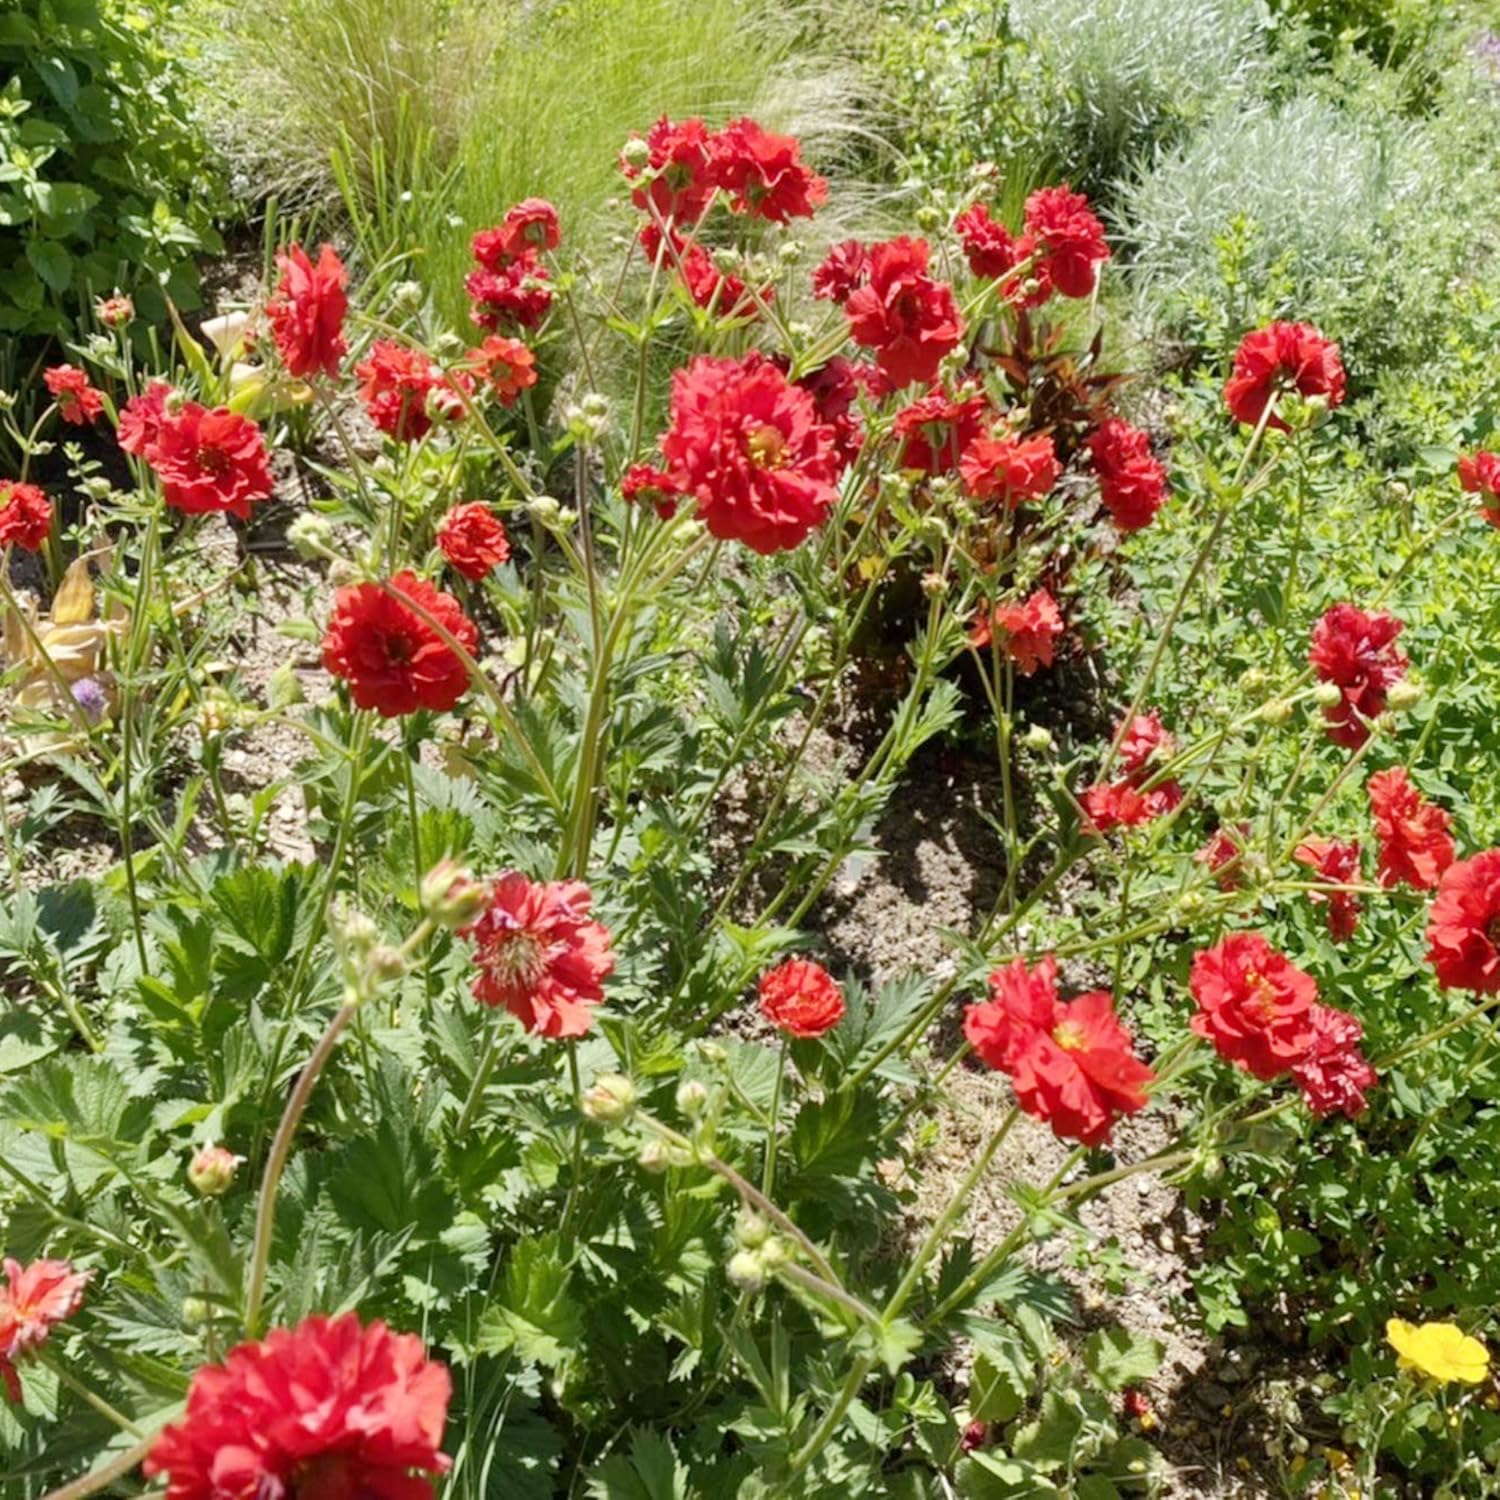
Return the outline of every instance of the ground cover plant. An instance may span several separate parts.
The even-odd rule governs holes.
[[[1253,302],[1205,327],[1206,361],[1171,384],[1163,419],[1103,287],[1116,251],[1087,196],[968,172],[886,239],[829,233],[830,185],[810,147],[751,120],[661,117],[611,155],[618,257],[607,265],[550,200],[522,197],[474,234],[443,288],[353,274],[333,244],[284,242],[242,314],[193,328],[112,295],[39,380],[0,493],[7,682],[5,1008],[0,1024],[0,1445],[6,1494],[711,1496],[1188,1494],[1150,1393],[1166,1351],[1150,1333],[1084,1307],[1036,1247],[1081,1236],[1090,1205],[1123,1183],[1169,1180],[1214,1223],[1195,1276],[1202,1320],[1232,1334],[1280,1316],[1324,1356],[1320,1445],[1266,1449],[1259,1493],[1490,1493],[1500,1432],[1489,1354],[1499,1290],[1481,1226],[1494,1192],[1493,1041],[1500,985],[1500,831],[1490,807],[1500,457],[1472,356],[1433,357],[1422,396],[1433,442],[1416,451],[1330,332]],[[934,963],[871,980],[829,931],[834,893],[880,850],[929,758],[958,746],[984,768],[981,804],[992,875]],[[1001,1101],[950,1178],[930,1173],[935,1141],[957,1130],[968,1079]],[[105,856],[81,870],[56,852],[87,829]],[[275,810],[291,796],[304,840],[286,853]],[[987,1199],[1011,1215],[999,1235],[975,1227]],[[298,581],[274,612],[273,557]]]

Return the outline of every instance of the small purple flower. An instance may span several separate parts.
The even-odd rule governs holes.
[[[72,693],[75,700],[91,724],[96,724],[104,717],[109,705],[109,695],[102,681],[97,677],[83,677],[72,685]]]

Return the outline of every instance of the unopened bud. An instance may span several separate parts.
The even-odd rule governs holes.
[[[1270,676],[1265,670],[1259,667],[1251,667],[1242,673],[1239,679],[1239,686],[1244,693],[1250,696],[1256,696],[1264,692],[1270,682]]]
[[[676,1093],[676,1104],[679,1113],[689,1119],[697,1119],[706,1107],[708,1102],[708,1091],[704,1084],[697,1080],[687,1080],[680,1085]]]
[[[930,571],[923,574],[920,581],[922,593],[929,598],[940,598],[947,592],[948,582],[941,572]]]
[[[474,880],[470,872],[446,857],[432,868],[423,879],[419,892],[421,911],[438,926],[448,931],[456,931],[477,919],[490,903],[489,887]]]
[[[287,540],[300,557],[307,560],[326,555],[332,550],[333,528],[325,517],[314,512],[303,512],[288,525],[285,535]]]
[[[189,1328],[195,1328],[207,1323],[213,1318],[213,1306],[204,1298],[193,1296],[185,1297],[181,1305],[181,1318],[184,1325]]]
[[[786,1263],[790,1258],[787,1242],[778,1236],[770,1235],[760,1249],[760,1254],[763,1265],[767,1271],[772,1271],[778,1266]]]
[[[560,502],[552,496],[539,495],[527,502],[526,509],[529,516],[544,526],[555,525],[561,510]]]
[[[673,1165],[672,1154],[666,1142],[657,1139],[650,1139],[642,1147],[637,1157],[638,1164],[642,1170],[654,1175],[666,1172]]]
[[[708,1040],[698,1042],[698,1052],[706,1061],[717,1066],[726,1063],[728,1056],[727,1049],[719,1042]]]
[[[651,152],[648,142],[639,136],[631,136],[625,143],[620,152],[620,158],[623,165],[635,171],[640,171],[649,165]]]
[[[211,1144],[203,1147],[194,1155],[187,1169],[188,1181],[199,1194],[206,1197],[220,1196],[231,1187],[238,1167],[245,1159],[232,1153],[223,1145]]]
[[[421,282],[414,280],[405,280],[398,283],[392,288],[391,295],[392,304],[397,311],[409,313],[417,311],[421,307],[424,296],[424,289]]]
[[[1192,917],[1203,911],[1204,901],[1202,894],[1196,891],[1186,891],[1180,897],[1178,903],[1178,909],[1184,916]]]
[[[89,497],[95,500],[105,500],[113,493],[113,487],[110,481],[104,476],[92,476],[84,480],[82,487]]]
[[[407,971],[407,961],[400,949],[388,944],[378,944],[369,950],[367,961],[367,971],[371,979],[378,983],[393,980],[402,976]]]
[[[934,204],[924,204],[917,209],[915,215],[916,222],[919,228],[928,233],[936,231],[941,225],[943,221],[943,216],[941,212]]]
[[[1343,690],[1337,683],[1329,682],[1320,682],[1314,690],[1313,695],[1314,702],[1321,707],[1327,708],[1336,706],[1343,701]]]
[[[1424,697],[1424,690],[1421,684],[1409,678],[1404,678],[1395,683],[1390,689],[1387,696],[1387,702],[1390,709],[1398,713],[1407,711],[1416,706]]]
[[[1294,706],[1288,699],[1274,699],[1263,705],[1257,714],[1261,721],[1273,727],[1282,726],[1289,722],[1294,712]]]
[[[106,327],[119,328],[127,324],[136,316],[132,300],[127,295],[117,294],[96,302],[95,307],[97,317]]]
[[[361,956],[369,951],[379,939],[379,930],[373,920],[363,913],[340,902],[330,913],[329,926],[336,942],[343,952],[352,956]]]
[[[630,1079],[621,1074],[607,1073],[598,1076],[591,1087],[582,1096],[581,1105],[583,1112],[589,1119],[601,1124],[616,1124],[628,1119],[635,1106],[637,1096],[635,1088]]]
[[[734,1254],[727,1263],[726,1274],[731,1284],[744,1291],[757,1292],[765,1283],[765,1269],[760,1255],[754,1251],[741,1249]]]
[[[1035,724],[1028,726],[1021,740],[1024,747],[1038,754],[1051,752],[1055,747],[1054,737],[1046,727]]]
[[[737,1244],[744,1249],[758,1249],[764,1245],[770,1237],[771,1231],[769,1221],[759,1214],[743,1210],[737,1218],[734,1231]]]

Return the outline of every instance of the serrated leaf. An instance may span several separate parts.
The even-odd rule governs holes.
[[[1122,1326],[1096,1330],[1083,1343],[1081,1357],[1085,1368],[1108,1391],[1119,1391],[1130,1385],[1149,1378],[1159,1369],[1165,1353],[1165,1346],[1154,1338],[1136,1334]]]

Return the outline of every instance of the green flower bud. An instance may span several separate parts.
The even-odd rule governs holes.
[[[1258,714],[1261,721],[1273,727],[1279,727],[1289,722],[1294,712],[1294,706],[1288,699],[1274,699],[1263,705]]]
[[[666,1142],[653,1138],[645,1143],[638,1154],[637,1163],[642,1170],[653,1175],[664,1173],[674,1165],[671,1151]]]
[[[187,1169],[188,1180],[195,1190],[204,1197],[220,1196],[232,1186],[237,1169],[246,1159],[232,1153],[225,1146],[211,1144],[203,1146],[194,1156]]]
[[[1338,684],[1330,682],[1320,682],[1314,690],[1313,699],[1319,706],[1327,708],[1337,706],[1343,699],[1343,691]]]
[[[708,1102],[708,1092],[704,1084],[696,1080],[687,1080],[680,1085],[676,1094],[676,1104],[679,1113],[689,1119],[697,1119],[706,1107]]]
[[[456,931],[474,921],[488,906],[490,899],[489,887],[475,881],[468,870],[445,858],[432,868],[423,879],[419,893],[421,911],[440,927],[450,931]]]
[[[635,1107],[637,1096],[632,1080],[616,1072],[598,1075],[591,1087],[583,1094],[581,1104],[583,1112],[591,1121],[604,1124],[618,1124],[628,1119]]]
[[[1421,701],[1424,695],[1424,690],[1421,684],[1409,678],[1403,678],[1391,687],[1387,696],[1387,702],[1390,709],[1398,713],[1408,711]]]
[[[1029,725],[1021,741],[1025,748],[1039,754],[1050,753],[1055,747],[1054,738],[1050,731],[1041,725]]]
[[[771,1234],[770,1222],[759,1214],[746,1210],[741,1212],[736,1222],[734,1234],[737,1244],[743,1249],[758,1249],[765,1245]]]
[[[753,1251],[741,1249],[732,1256],[726,1266],[726,1274],[731,1284],[744,1291],[751,1292],[759,1291],[765,1282],[765,1269],[760,1255]]]

